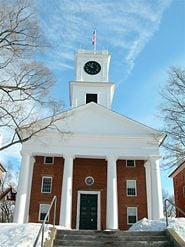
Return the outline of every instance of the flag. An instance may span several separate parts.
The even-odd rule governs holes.
[[[96,31],[94,31],[92,37],[92,44],[95,45],[96,45]]]

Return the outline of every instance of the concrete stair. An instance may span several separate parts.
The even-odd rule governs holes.
[[[65,230],[57,230],[56,237],[54,243],[54,247],[59,247],[66,246],[70,247],[74,246],[79,247],[88,247],[92,246],[97,247],[174,247],[173,243],[170,240],[164,231],[158,232],[139,232],[117,231],[100,231],[82,230],[76,231],[78,230],[73,230],[69,231]]]

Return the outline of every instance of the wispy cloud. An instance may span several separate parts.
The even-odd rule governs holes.
[[[73,70],[74,64],[74,54],[76,50],[80,48],[85,49],[93,49],[91,42],[91,34],[96,27],[97,33],[97,49],[107,49],[115,51],[116,57],[112,58],[114,65],[114,72],[119,75],[117,82],[118,87],[132,70],[134,66],[136,58],[148,42],[159,28],[163,14],[170,5],[173,0],[116,0],[92,0],[35,0],[35,5],[37,9],[41,24],[41,26],[50,45],[50,49],[45,54],[43,58],[47,63],[48,67],[52,70],[64,72]],[[5,162],[10,158],[12,159],[16,158],[20,159],[19,151],[21,146],[17,146],[0,153],[0,161]]]
[[[63,66],[63,70],[72,68],[73,63],[74,53],[78,48],[92,49],[91,42],[91,33],[96,27],[97,31],[97,48],[100,49],[116,49],[118,56],[115,58],[118,60],[124,74],[128,75],[134,66],[135,60],[146,44],[152,37],[159,27],[162,16],[164,12],[171,4],[171,0],[139,0],[124,0],[116,1],[106,0],[102,1],[96,0],[91,1],[83,0],[74,1],[64,0],[56,0],[50,1],[40,0],[35,2],[39,13],[42,27],[52,47],[47,57],[48,60],[53,61],[56,68],[62,64]]]

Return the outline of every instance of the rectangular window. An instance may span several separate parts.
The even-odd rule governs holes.
[[[40,204],[39,213],[39,221],[43,221],[45,217],[50,206],[50,204]],[[49,221],[49,217],[48,216],[46,221]]]
[[[182,182],[184,179],[184,172],[182,170],[181,175]]]
[[[136,165],[135,164],[135,160],[126,160],[126,167],[135,167]]]
[[[183,197],[185,197],[185,186],[183,186]]]
[[[42,177],[42,185],[41,192],[44,193],[51,193],[52,178],[53,177],[44,177],[46,176]]]
[[[86,104],[92,102],[98,103],[97,102],[97,94],[86,94]]]
[[[126,180],[127,195],[128,196],[136,196],[137,195],[136,180]]]
[[[137,207],[127,207],[127,224],[133,224],[137,222],[137,217],[138,219],[137,214]]]
[[[44,164],[53,164],[54,162],[54,157],[50,156],[45,156],[44,159]]]

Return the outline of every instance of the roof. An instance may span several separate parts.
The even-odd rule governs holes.
[[[168,176],[173,178],[175,176],[184,169],[185,169],[185,159],[181,159],[183,160],[179,160],[177,163],[177,166],[175,170]]]
[[[6,170],[0,162],[0,171],[5,172],[6,172]]]

